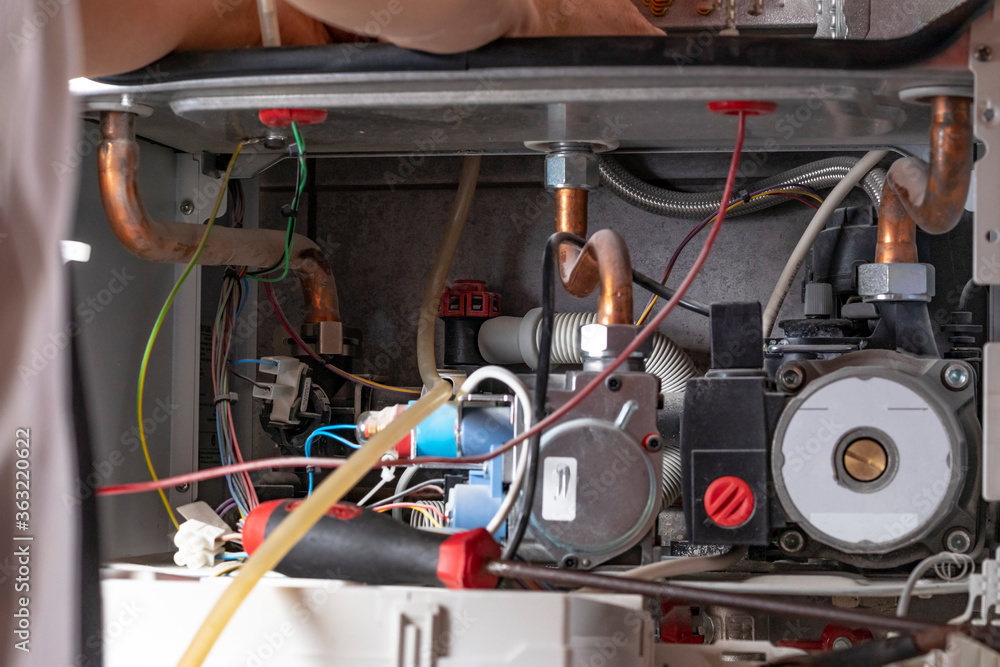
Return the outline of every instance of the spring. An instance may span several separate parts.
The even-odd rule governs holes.
[[[674,0],[644,0],[644,4],[648,4],[652,15],[657,17],[662,16],[666,13]]]
[[[423,512],[416,511],[412,511],[410,518],[410,526],[421,529],[429,529],[434,527]],[[423,507],[431,507],[445,513],[445,501],[424,501],[417,504]],[[438,517],[439,524],[442,523]]]

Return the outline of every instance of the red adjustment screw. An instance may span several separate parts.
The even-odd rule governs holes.
[[[500,315],[501,299],[499,294],[487,291],[485,281],[477,280],[457,280],[443,292],[439,306],[439,317],[491,318]]]
[[[733,528],[742,525],[750,518],[754,511],[755,505],[753,493],[748,484],[740,478],[732,476],[725,476],[715,480],[708,486],[703,499],[705,509],[710,519],[718,525],[727,528]]]

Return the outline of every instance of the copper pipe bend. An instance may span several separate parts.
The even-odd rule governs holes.
[[[930,133],[930,163],[911,157],[899,159],[890,166],[883,189],[882,202],[879,212],[876,263],[917,262],[915,226],[931,234],[943,234],[954,228],[962,215],[970,184],[973,159],[973,138],[970,98],[939,96],[932,100],[932,121]]]
[[[560,248],[559,257],[560,276],[567,292],[576,297],[585,297],[599,289],[599,298],[596,322],[607,325],[633,323],[632,279],[632,268],[628,248],[622,236],[613,230],[600,230],[589,238],[581,249],[564,243]],[[587,206],[588,194],[586,190],[564,188],[555,191],[557,231],[568,232],[585,238],[587,233]]]
[[[113,231],[125,247],[136,256],[151,261],[174,263],[185,263],[190,261],[205,232],[201,225],[175,222],[160,222],[152,219],[145,210],[138,191],[136,179],[139,161],[139,148],[135,138],[134,115],[122,112],[103,112],[100,119],[101,142],[98,153],[100,191],[106,214]],[[270,267],[279,263],[283,257],[286,232],[275,230],[255,230],[214,227],[198,260],[199,265]],[[332,270],[322,250],[308,238],[295,234],[289,266],[300,281],[306,308],[305,323],[340,321],[338,297]]]

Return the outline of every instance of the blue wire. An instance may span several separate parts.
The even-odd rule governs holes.
[[[315,438],[320,437],[327,437],[335,440],[353,449],[359,449],[360,445],[351,442],[339,436],[332,432],[338,430],[354,430],[357,428],[353,425],[331,425],[318,428],[311,433],[307,438],[304,448],[305,457],[311,457],[312,444]],[[307,495],[312,495],[314,484],[314,472],[308,471],[308,488]]]
[[[266,366],[278,366],[277,362],[271,361],[266,361],[258,359],[243,359],[231,363],[231,365],[236,365],[249,363],[253,363]]]
[[[244,551],[245,552],[226,552],[217,556],[218,559],[224,561],[238,560],[242,560],[248,558],[248,554]]]
[[[238,319],[244,308],[247,302],[248,298],[248,282],[245,277],[241,279],[241,298],[235,316],[236,319]]]

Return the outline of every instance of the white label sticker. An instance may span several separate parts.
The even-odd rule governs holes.
[[[577,478],[577,459],[569,457],[549,457],[544,460],[542,493],[543,491],[542,518],[549,521],[573,521],[576,517]]]

